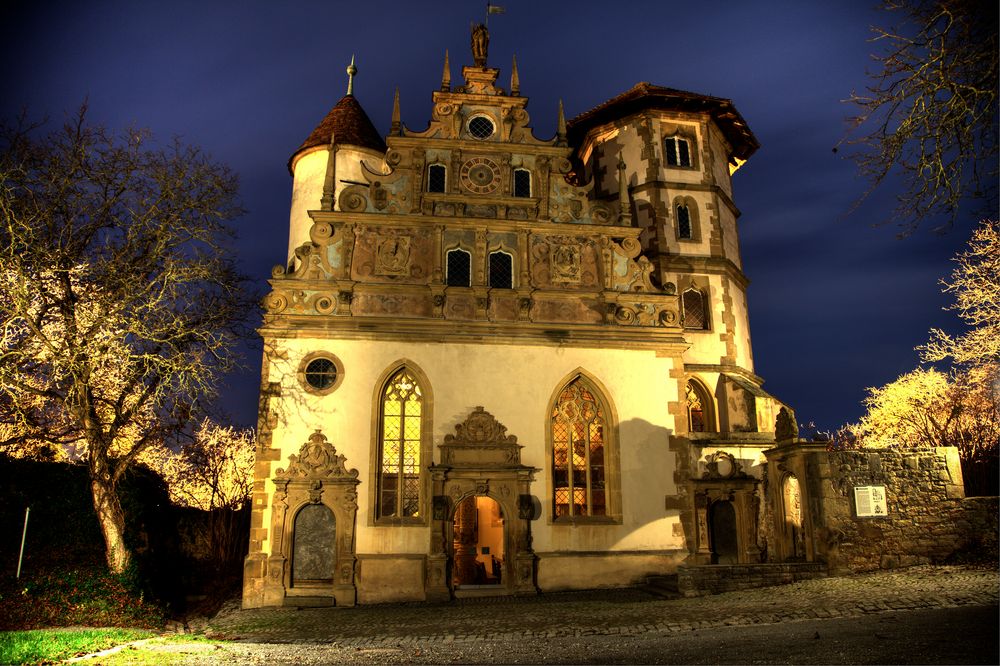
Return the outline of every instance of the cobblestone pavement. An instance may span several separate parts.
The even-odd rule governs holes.
[[[664,599],[641,589],[629,589],[541,594],[536,597],[468,599],[439,604],[396,604],[349,608],[246,610],[231,610],[221,613],[202,627],[208,636],[254,643],[308,643],[353,648],[373,655],[380,650],[397,651],[408,647],[469,642],[497,641],[512,644],[532,641],[597,636],[642,637],[713,628],[782,623],[792,621],[856,617],[895,611],[954,608],[967,606],[996,607],[1000,593],[1000,578],[996,569],[955,566],[926,566],[867,574],[805,581],[777,587],[740,591],[699,598]]]

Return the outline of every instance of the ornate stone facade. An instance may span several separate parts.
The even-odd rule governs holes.
[[[756,140],[729,100],[642,84],[567,122],[559,105],[555,137],[535,138],[514,62],[508,92],[488,62],[488,32],[480,25],[472,37],[474,65],[462,67],[460,84],[453,85],[448,56],[425,130],[410,130],[403,121],[398,93],[384,143],[351,93],[339,102],[289,161],[293,184],[288,257],[273,270],[262,333],[265,345],[258,465],[244,599],[247,606],[293,603],[298,595],[332,596],[339,603],[442,599],[465,594],[528,594],[544,590],[629,584],[687,561],[753,562],[763,557],[760,517],[763,450],[775,446],[773,422],[782,405],[763,390],[753,365],[731,175],[757,148]],[[314,431],[326,432],[361,473],[338,476],[331,452]],[[309,385],[312,359],[324,359],[337,378],[321,388]],[[296,550],[296,530],[320,535]],[[329,558],[313,546],[334,533]],[[297,523],[302,508],[319,503],[331,512],[311,511]],[[308,575],[296,584],[296,551]],[[407,376],[407,391],[389,390]],[[691,386],[697,386],[697,410],[690,403]],[[567,404],[584,411],[567,417]]]

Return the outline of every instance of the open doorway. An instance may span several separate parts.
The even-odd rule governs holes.
[[[470,496],[461,501],[456,508],[453,521],[453,551],[452,584],[455,589],[499,586],[504,583],[505,544],[504,517],[499,504],[487,496]]]

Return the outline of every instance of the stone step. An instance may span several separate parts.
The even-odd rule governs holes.
[[[335,598],[332,596],[286,596],[284,600],[284,606],[289,607],[311,608],[324,607],[331,607],[335,606]]]
[[[645,588],[648,591],[660,596],[669,597],[679,597],[678,582],[678,578],[677,574],[668,574],[666,575],[655,575],[647,576]]]

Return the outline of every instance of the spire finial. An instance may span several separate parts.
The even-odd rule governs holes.
[[[355,57],[352,53],[352,59],[350,65],[346,69],[348,76],[348,81],[347,96],[353,96],[353,79],[356,74],[358,70],[355,65]]]
[[[448,51],[446,48],[441,85],[441,91],[450,92],[451,87],[450,85],[451,77]]]
[[[564,112],[563,103],[560,98],[558,105],[557,132],[557,145],[566,145],[566,122]]]
[[[399,99],[399,89],[397,85],[395,91],[392,114],[390,134],[395,135],[401,135],[401,123]]]
[[[511,80],[510,87],[512,96],[518,96],[520,87],[519,80],[519,76],[517,66],[516,55],[512,55],[512,61]]]

